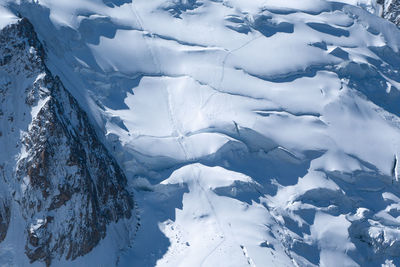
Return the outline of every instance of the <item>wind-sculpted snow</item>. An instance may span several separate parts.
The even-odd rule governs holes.
[[[118,266],[373,266],[400,264],[400,233],[398,167],[399,148],[400,32],[395,25],[377,16],[377,4],[371,1],[283,0],[218,0],[55,1],[45,0],[16,3],[4,0],[12,11],[27,17],[32,21],[49,55],[47,64],[87,112],[99,133],[104,133],[104,142],[125,171],[141,212],[141,225],[132,247],[126,248],[118,256]],[[80,258],[83,262],[99,253],[94,251]]]

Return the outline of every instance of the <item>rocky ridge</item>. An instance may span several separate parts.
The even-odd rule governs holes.
[[[45,52],[30,22],[26,19],[21,19],[18,23],[9,25],[0,31],[0,123],[1,127],[0,138],[0,145],[6,157],[0,159],[0,176],[5,188],[1,194],[0,209],[0,241],[5,239],[11,218],[13,213],[20,213],[24,221],[26,238],[25,252],[31,262],[43,261],[49,266],[53,258],[72,260],[89,252],[105,237],[108,224],[133,216],[133,199],[126,189],[126,179],[121,169],[111,155],[99,140],[87,116],[58,78],[53,76],[45,65]],[[14,201],[19,210],[10,210]]]
[[[382,9],[381,16],[386,19],[394,23],[398,26],[400,26],[400,1],[396,0],[378,0],[377,3],[382,6]]]

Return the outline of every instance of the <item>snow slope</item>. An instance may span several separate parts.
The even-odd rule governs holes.
[[[27,1],[18,2],[1,0],[9,9],[29,18],[44,43],[49,56],[47,64],[90,115],[97,129],[127,175],[141,213],[141,227],[132,246],[119,255],[119,266],[359,266],[400,265],[400,218],[398,173],[400,97],[400,33],[396,26],[378,17],[376,4],[372,1],[284,0],[155,0]]]

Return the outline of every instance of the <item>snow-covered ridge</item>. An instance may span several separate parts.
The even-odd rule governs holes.
[[[11,10],[29,18],[35,26],[49,56],[47,64],[88,113],[98,132],[104,134],[104,141],[127,174],[129,182],[137,191],[136,196],[141,212],[141,227],[131,248],[126,249],[118,262],[120,266],[263,266],[267,263],[273,266],[375,266],[392,263],[399,265],[399,191],[398,178],[399,132],[400,32],[396,26],[377,16],[374,1],[281,0],[173,1],[158,0],[116,1],[40,1],[7,2]]]

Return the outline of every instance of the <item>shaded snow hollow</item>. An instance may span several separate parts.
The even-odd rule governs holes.
[[[30,19],[46,47],[49,67],[89,114],[98,132],[105,136],[103,141],[125,171],[141,212],[141,225],[132,247],[123,249],[117,256],[117,266],[360,266],[400,265],[400,188],[397,180],[400,131],[400,73],[400,33],[396,26],[378,17],[376,6],[373,1],[284,0],[169,0],[116,0],[14,1],[1,0],[2,4]],[[92,258],[101,266],[101,259],[108,257],[100,248],[77,260],[90,266]],[[113,246],[105,239],[100,246]]]

